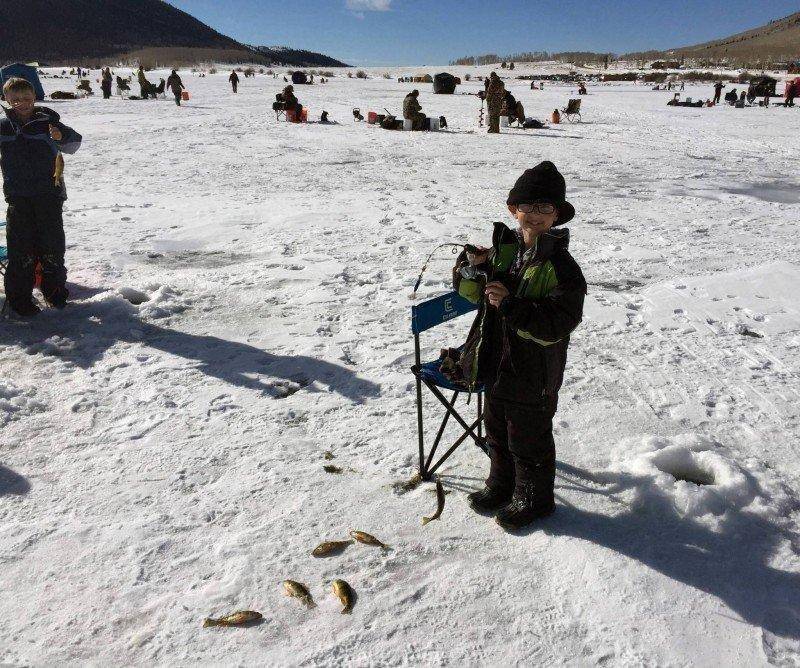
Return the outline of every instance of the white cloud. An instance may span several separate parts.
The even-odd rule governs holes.
[[[346,7],[350,10],[355,12],[370,11],[389,11],[392,0],[346,0]]]

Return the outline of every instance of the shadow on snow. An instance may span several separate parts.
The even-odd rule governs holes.
[[[10,495],[16,495],[21,496],[27,494],[31,488],[30,482],[24,477],[16,473],[7,467],[0,465],[0,497]]]
[[[140,344],[190,361],[198,371],[235,386],[253,390],[273,397],[282,398],[317,381],[352,401],[360,403],[379,394],[379,385],[361,378],[352,370],[326,361],[306,356],[276,355],[250,345],[207,335],[196,335],[155,325],[141,320],[134,307],[120,297],[111,296],[106,299],[72,305],[63,312],[47,310],[34,320],[11,324],[0,328],[0,343],[22,345],[30,353],[40,352],[51,355],[82,368],[89,368],[118,342]]]

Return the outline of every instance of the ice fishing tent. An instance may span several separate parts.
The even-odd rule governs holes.
[[[305,72],[300,71],[296,71],[291,75],[292,83],[295,84],[308,84],[308,78]]]
[[[437,94],[454,94],[458,82],[457,78],[448,73],[439,73],[433,77],[433,92]]]
[[[6,66],[0,69],[0,88],[4,85],[7,80],[11,78],[22,78],[27,80],[33,85],[37,101],[44,101],[44,91],[35,67],[19,63],[15,63]]]
[[[751,79],[748,91],[751,97],[772,96],[776,96],[776,91],[777,79],[763,75]]]

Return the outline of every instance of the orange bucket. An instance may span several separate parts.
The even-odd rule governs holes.
[[[182,101],[189,101],[190,99],[190,95],[188,91],[184,90],[183,92],[182,90],[181,97]]]

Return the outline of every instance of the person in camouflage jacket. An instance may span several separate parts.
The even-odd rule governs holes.
[[[421,110],[421,106],[418,100],[419,91],[415,89],[410,92],[404,99],[403,104],[403,118],[412,121],[412,130],[422,130],[425,122],[426,116]]]
[[[495,72],[491,72],[489,80],[489,84],[486,90],[486,97],[488,112],[489,133],[499,133],[499,121],[505,93],[505,88],[503,83]]]

